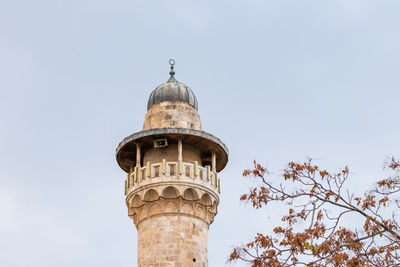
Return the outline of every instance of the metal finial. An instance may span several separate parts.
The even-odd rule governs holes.
[[[172,59],[169,60],[170,67],[171,69],[169,73],[171,76],[170,78],[174,78],[175,73],[174,69],[175,61]]]

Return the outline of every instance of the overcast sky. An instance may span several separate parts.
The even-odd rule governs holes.
[[[259,212],[239,202],[239,197],[251,184],[240,175],[256,159],[278,174],[289,160],[302,161],[313,158],[323,167],[333,171],[348,164],[352,172],[350,188],[361,192],[383,175],[382,164],[387,155],[399,156],[400,44],[400,1],[369,1],[365,0],[321,1],[250,0],[208,1],[39,0],[34,1],[0,0],[0,266],[37,267],[137,266],[137,231],[127,214],[123,192],[124,174],[115,161],[115,148],[124,137],[141,130],[149,94],[154,88],[168,79],[168,59],[175,58],[176,79],[191,87],[197,96],[203,129],[219,137],[230,149],[230,160],[225,170],[220,174],[222,187],[219,212],[209,230],[209,267],[224,266],[232,247],[250,240],[256,232],[268,233],[274,224],[279,224],[279,214],[272,208]]]

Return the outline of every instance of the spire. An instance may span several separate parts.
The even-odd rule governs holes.
[[[170,66],[170,70],[169,75],[170,73],[170,80],[169,78],[168,82],[176,82],[176,79],[174,77],[175,73],[174,68],[175,63],[174,59],[170,59],[169,62]]]

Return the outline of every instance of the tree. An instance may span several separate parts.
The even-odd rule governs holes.
[[[276,185],[269,179],[270,175],[266,168],[255,162],[253,168],[243,171],[243,177],[254,177],[258,182],[256,186],[250,189],[249,193],[241,196],[241,201],[250,202],[254,208],[259,209],[274,203],[284,203],[289,206],[288,213],[281,218],[284,226],[276,226],[271,233],[266,234],[258,233],[251,242],[233,249],[228,261],[232,262],[239,261],[249,262],[253,267],[306,265],[307,266],[400,266],[400,231],[399,220],[397,216],[400,211],[400,162],[394,158],[388,158],[384,165],[391,171],[392,175],[376,183],[373,189],[366,192],[360,197],[343,188],[349,177],[349,170],[347,166],[338,173],[331,173],[313,164],[312,160],[302,164],[290,162],[284,170],[282,176],[282,182]],[[357,226],[346,226],[343,220],[347,216],[363,223]]]

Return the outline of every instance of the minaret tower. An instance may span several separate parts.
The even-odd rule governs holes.
[[[128,215],[133,221],[138,231],[138,267],[152,267],[173,266],[177,267],[202,266],[208,266],[208,228],[217,213],[217,207],[219,203],[220,181],[218,174],[226,165],[228,161],[228,149],[220,139],[202,130],[196,97],[191,89],[174,78],[174,61],[170,60],[171,69],[169,80],[155,89],[150,95],[142,131],[133,134],[122,140],[116,151],[116,157],[119,165],[127,174],[125,185],[126,204],[128,208]]]

